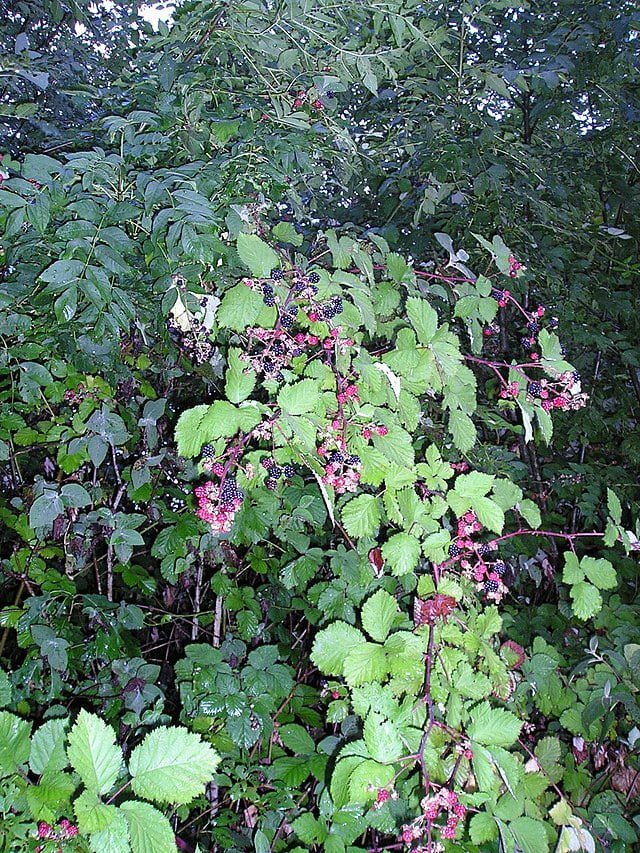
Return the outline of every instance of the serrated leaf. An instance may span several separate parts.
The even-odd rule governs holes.
[[[355,647],[365,642],[365,637],[357,628],[339,620],[318,633],[314,641],[311,653],[311,659],[321,672],[327,675],[342,675],[345,660]]]
[[[602,607],[602,598],[597,588],[591,584],[585,581],[580,581],[571,587],[570,594],[572,601],[572,609],[575,615],[580,619],[584,621],[592,617],[598,613]]]
[[[418,564],[420,558],[421,548],[419,540],[415,537],[407,533],[402,532],[392,535],[386,543],[382,546],[382,554],[385,561],[391,568],[393,574],[400,576],[411,572],[415,570]]]
[[[264,307],[263,299],[258,293],[246,285],[239,283],[226,291],[216,312],[216,319],[219,327],[240,331],[244,330],[248,326],[253,326],[256,322]]]
[[[540,508],[531,499],[525,499],[518,502],[517,507],[518,510],[529,526],[533,529],[538,529],[541,525],[542,522]]]
[[[622,515],[622,506],[618,497],[614,491],[608,488],[607,489],[607,503],[609,514],[615,523],[619,525],[621,523]]]
[[[50,719],[39,727],[33,735],[30,748],[29,765],[32,772],[41,776],[45,771],[49,772],[63,770],[68,764],[65,748],[67,720],[63,718]]]
[[[469,415],[457,409],[453,409],[449,414],[448,428],[453,438],[454,443],[456,447],[460,452],[465,453],[472,449],[476,442],[477,438],[477,431],[475,425]]]
[[[295,724],[288,724],[278,728],[278,734],[284,745],[297,755],[313,755],[315,751],[315,743],[309,734],[301,725]]]
[[[245,266],[250,270],[253,275],[261,277],[268,277],[272,269],[280,267],[280,262],[279,257],[275,251],[256,235],[252,234],[240,233],[237,239],[237,249],[239,257]]]
[[[426,300],[415,297],[410,297],[406,303],[406,309],[407,315],[416,333],[419,342],[424,345],[428,345],[432,340],[437,330],[438,322],[437,313]]]
[[[600,589],[612,589],[616,587],[618,583],[616,572],[613,566],[608,560],[601,558],[595,558],[586,556],[581,559],[580,565],[585,575],[594,585]]]
[[[388,763],[399,759],[405,751],[403,741],[395,725],[390,721],[385,719],[379,714],[372,712],[366,718],[363,730],[363,738],[371,758],[382,763]]]
[[[505,519],[504,513],[500,506],[491,499],[484,497],[480,497],[473,501],[472,506],[480,522],[488,529],[498,534],[502,533],[504,527]]]
[[[0,709],[10,704],[11,700],[12,700],[13,690],[11,683],[7,674],[4,670],[0,669]]]
[[[30,744],[31,723],[7,711],[1,711],[0,716],[0,776],[13,774],[18,767],[26,764],[29,756]]]
[[[364,494],[350,500],[342,507],[341,514],[343,524],[348,534],[355,538],[370,537],[374,535],[380,525],[380,508],[378,499],[372,495]]]
[[[147,803],[132,800],[124,803],[119,808],[124,815],[129,828],[130,842],[133,853],[173,853],[177,850],[174,833],[167,818],[153,806]]]
[[[81,710],[76,721],[69,734],[67,754],[69,761],[80,777],[87,789],[98,794],[108,793],[114,785],[122,764],[122,756],[120,748],[116,745],[114,732],[106,723],[97,716]]]
[[[225,376],[225,393],[228,400],[235,404],[239,403],[246,399],[254,389],[256,382],[256,374],[254,370],[240,359],[241,350],[234,348],[230,348],[228,356],[227,370]]]
[[[529,817],[521,816],[510,822],[508,827],[522,853],[548,853],[549,849],[549,844],[544,823]]]
[[[363,803],[370,802],[375,799],[377,789],[386,787],[394,776],[394,770],[392,765],[385,765],[372,760],[366,760],[354,767],[349,780],[349,800],[353,803]]]
[[[219,762],[219,757],[210,744],[203,741],[199,735],[180,727],[162,727],[151,732],[132,752],[129,764],[133,790],[138,796],[160,803],[186,804],[204,791],[204,787],[211,779]]]
[[[365,642],[354,647],[344,661],[343,672],[346,680],[350,687],[359,686],[369,682],[380,681],[387,675],[388,669],[386,654],[383,647],[374,643]]]
[[[400,612],[396,599],[384,590],[379,590],[363,604],[361,616],[363,628],[371,638],[379,642],[385,641]]]
[[[301,415],[313,411],[316,407],[318,403],[320,395],[319,384],[317,380],[308,378],[291,385],[285,385],[280,391],[277,398],[278,404],[284,413],[291,415]]]
[[[108,826],[104,830],[93,832],[89,838],[89,846],[92,853],[130,853],[131,849],[129,841],[129,827],[126,819],[124,815],[120,810],[116,808],[116,812]]]
[[[466,733],[470,740],[488,746],[510,746],[517,741],[523,723],[512,713],[500,708],[493,708],[485,701],[471,710],[471,720]]]
[[[349,783],[354,770],[366,760],[359,756],[348,756],[337,761],[330,780],[330,791],[333,802],[336,809],[342,809],[349,801]]]
[[[485,812],[479,812],[472,817],[469,826],[469,832],[472,843],[479,845],[496,839],[498,835],[498,828],[495,820],[492,815]]]
[[[118,811],[116,806],[106,804],[100,801],[94,792],[84,790],[74,801],[73,805],[80,833],[85,835],[104,830],[117,819]]]

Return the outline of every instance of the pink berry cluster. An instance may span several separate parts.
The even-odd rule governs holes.
[[[323,442],[318,446],[316,451],[324,466],[324,471],[321,477],[323,483],[332,486],[337,494],[357,491],[360,481],[361,461],[359,456],[349,453],[344,436],[345,421],[339,417],[335,417],[324,435]]]
[[[282,370],[290,365],[292,359],[303,354],[305,350],[312,342],[317,343],[317,338],[303,334],[292,336],[284,328],[266,329],[257,327],[247,329],[249,340],[249,352],[241,354],[240,359],[250,365],[256,373],[264,375],[265,378],[280,381],[284,378]]]
[[[96,390],[90,390],[85,387],[83,383],[80,383],[76,389],[69,389],[65,391],[63,398],[66,403],[71,406],[77,407],[85,400],[89,398],[96,398],[97,394]]]
[[[362,428],[361,433],[363,438],[370,440],[373,436],[375,434],[382,437],[387,435],[389,431],[385,425],[376,425],[372,423],[369,423]]]
[[[65,818],[61,818],[56,827],[42,820],[38,825],[37,837],[41,840],[46,841],[54,841],[59,843],[70,840],[78,835],[78,828]],[[45,849],[42,845],[36,848],[36,851],[42,851]],[[58,849],[63,849],[59,846]]]
[[[512,255],[508,256],[509,270],[509,277],[513,278],[517,277],[519,270],[523,269],[523,265]]]
[[[456,538],[449,548],[449,556],[458,563],[464,574],[475,580],[481,590],[489,600],[499,602],[508,590],[502,579],[506,571],[506,565],[501,559],[491,560],[486,558],[495,550],[491,543],[478,543],[472,538],[483,531],[483,526],[479,521],[476,515],[472,510],[468,510],[462,517],[457,520],[456,529]]]
[[[325,103],[321,99],[316,89],[312,88],[308,90],[298,90],[292,93],[293,99],[292,104],[292,108],[297,110],[302,108],[307,104],[315,110],[322,112],[325,108]],[[326,96],[330,101],[335,97],[335,93],[331,91],[327,91]]]
[[[398,799],[398,793],[394,789],[384,788],[378,788],[376,794],[376,798],[373,804],[373,808],[377,810],[381,809],[384,805],[384,804],[390,800],[394,800]]]
[[[527,389],[527,398],[531,401],[540,399],[542,408],[546,411],[557,409],[564,411],[575,411],[585,406],[589,396],[581,391],[580,377],[578,373],[569,371],[561,374],[554,380],[542,379],[528,383]]]
[[[513,399],[517,398],[520,390],[520,385],[518,381],[513,381],[504,385],[499,394],[501,399]]]
[[[404,826],[401,835],[402,841],[408,845],[412,845],[423,840],[435,822],[442,816],[446,816],[446,823],[439,826],[440,834],[443,840],[451,840],[455,838],[459,823],[465,819],[466,813],[466,807],[460,802],[456,792],[447,788],[443,788],[435,794],[424,798],[421,802],[422,814],[410,824]],[[414,853],[418,853],[423,849],[420,845],[411,847]]]
[[[208,481],[202,485],[195,488],[195,493],[198,503],[197,516],[202,520],[208,523],[213,533],[218,534],[225,534],[230,532],[237,512],[243,502],[244,494],[238,487],[234,478],[227,473],[218,485],[212,481]]]

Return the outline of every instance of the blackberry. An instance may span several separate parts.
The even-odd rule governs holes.
[[[274,379],[279,382],[280,382],[284,380],[284,376],[282,372],[279,370],[274,374]]]
[[[326,97],[330,99],[334,99],[336,96],[334,91],[330,90],[329,89],[326,93]]]
[[[449,547],[448,552],[450,557],[454,558],[460,555],[461,551],[458,545],[454,543],[452,543]]]
[[[241,501],[244,497],[243,491],[239,489],[235,480],[231,478],[227,478],[222,486],[221,495],[221,501],[224,506],[230,506],[239,500]]]
[[[560,353],[562,356],[566,356],[567,354],[567,348],[564,346],[566,345],[561,344],[560,347]]]
[[[318,288],[314,285],[313,284],[310,288],[311,293],[315,296],[318,292]]]
[[[275,464],[273,460],[273,459],[267,457],[261,460],[261,464],[264,468],[268,470]]]
[[[571,375],[574,382],[576,382],[576,383],[581,381],[581,376],[579,372],[577,371],[573,371]]]
[[[216,456],[216,452],[214,447],[210,444],[205,444],[202,449],[201,454],[203,459],[208,460],[213,460]]]
[[[275,480],[279,479],[283,473],[283,469],[277,465],[270,466],[269,473],[269,477]]]
[[[274,289],[271,285],[267,284],[263,284],[262,291],[264,295],[273,295],[274,293]]]
[[[284,354],[284,346],[281,341],[276,341],[272,347],[272,351],[274,354],[279,356]]]
[[[486,580],[484,584],[484,593],[489,594],[497,592],[499,588],[499,582],[491,580]]]
[[[287,309],[287,313],[291,315],[292,317],[296,317],[298,313],[299,309],[297,305],[293,304],[289,305]]]
[[[284,273],[281,269],[275,268],[271,270],[270,276],[273,281],[282,281],[284,277]]]
[[[531,321],[528,325],[527,327],[530,333],[532,334],[536,334],[539,332],[540,328],[539,324],[535,321]]]
[[[559,324],[559,322],[557,318],[553,317],[548,319],[547,325],[549,329],[553,330],[558,328]]]
[[[296,467],[292,464],[286,464],[283,468],[284,477],[287,479],[291,479],[296,473]]]
[[[491,550],[489,546],[485,543],[484,543],[479,546],[478,550],[478,554],[481,556],[486,556],[490,551]]]
[[[303,292],[305,288],[305,284],[304,281],[298,280],[296,280],[293,286],[293,290],[294,294],[298,295]]]
[[[268,307],[273,307],[275,304],[275,297],[272,295],[264,295],[263,300],[264,304]]]
[[[531,349],[531,342],[529,338],[526,337],[521,339],[521,344],[523,348],[523,349],[527,351]]]
[[[310,284],[317,284],[320,280],[320,275],[316,272],[311,272],[307,277]]]
[[[343,454],[338,451],[334,451],[329,458],[330,463],[343,463],[345,458]]]
[[[501,561],[496,563],[493,567],[493,572],[499,576],[499,578],[503,576],[506,570],[506,564]]]
[[[294,324],[294,318],[289,314],[283,314],[280,319],[281,324],[283,328],[288,330],[292,328]]]
[[[266,357],[263,362],[263,368],[264,372],[270,374],[274,373],[277,369],[273,359]]]
[[[502,290],[495,289],[491,291],[491,296],[494,300],[498,301],[504,298],[504,294]]]
[[[356,465],[360,464],[360,457],[357,455],[349,455],[346,460],[347,464],[352,465]]]
[[[275,490],[276,489],[278,485],[278,481],[269,477],[265,482],[265,484],[266,488],[270,490]]]
[[[533,381],[529,383],[527,390],[530,396],[535,397],[539,397],[541,393],[542,388],[540,383],[536,381]]]

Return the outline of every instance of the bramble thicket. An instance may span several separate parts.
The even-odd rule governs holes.
[[[1,479],[0,732],[0,851],[162,853],[173,851],[492,853],[621,853],[640,845],[640,602],[638,592],[640,431],[639,273],[638,10],[632,2],[459,2],[290,0],[186,1],[167,10],[126,1],[0,0],[3,98],[0,107],[0,475]]]

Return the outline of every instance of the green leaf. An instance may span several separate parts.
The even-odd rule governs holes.
[[[237,348],[230,348],[228,355],[227,371],[225,377],[225,392],[227,399],[231,402],[236,404],[241,402],[249,396],[255,387],[256,381],[256,375],[253,369],[241,360],[240,356],[242,351]]]
[[[387,763],[399,759],[405,751],[403,741],[397,729],[392,722],[386,720],[379,714],[372,712],[367,717],[364,724],[363,735],[364,742],[371,757],[380,763]]]
[[[354,803],[363,803],[370,802],[376,798],[377,789],[387,786],[394,776],[394,769],[392,765],[385,765],[372,760],[366,760],[354,768],[349,781],[349,800]]]
[[[14,773],[18,767],[26,764],[29,759],[31,723],[21,719],[15,715],[3,710],[0,714],[0,777]]]
[[[426,300],[416,297],[411,297],[407,300],[406,307],[407,315],[416,333],[417,337],[421,344],[428,345],[432,340],[437,330],[438,322],[437,312],[432,308]]]
[[[279,242],[284,243],[288,243],[299,248],[303,241],[303,235],[297,232],[294,226],[289,222],[279,222],[272,230],[273,237]]]
[[[597,588],[591,584],[584,581],[580,581],[571,587],[570,594],[572,601],[572,609],[575,615],[580,619],[584,621],[592,617],[602,609],[602,598]]]
[[[411,572],[415,570],[418,564],[420,558],[421,548],[419,540],[415,537],[407,533],[401,532],[393,535],[389,539],[382,547],[382,554],[385,562],[388,562],[394,575],[400,576]]]
[[[208,405],[201,404],[182,412],[179,418],[175,430],[175,438],[177,445],[179,454],[184,457],[189,458],[197,455],[205,442],[200,433],[200,425],[204,416],[209,409]]]
[[[462,453],[466,453],[473,448],[477,439],[477,431],[473,420],[465,413],[457,409],[453,409],[449,414],[448,428],[453,438],[454,443],[457,449]]]
[[[204,791],[204,787],[211,779],[219,761],[219,756],[208,743],[203,742],[199,735],[178,727],[162,727],[151,732],[132,752],[128,768],[133,778],[132,787],[138,796],[160,803],[186,804]]]
[[[500,506],[491,499],[484,497],[480,497],[473,501],[472,506],[478,517],[478,520],[488,529],[498,534],[502,533],[504,527],[505,519],[504,513]]]
[[[542,522],[540,509],[536,503],[529,499],[525,499],[518,502],[517,507],[518,510],[524,519],[532,529],[538,529],[541,525]]]
[[[343,505],[341,512],[342,520],[347,533],[355,538],[370,537],[374,535],[380,525],[380,508],[378,499],[374,495],[362,494]]]
[[[68,763],[65,747],[67,720],[63,718],[56,718],[47,721],[37,729],[31,740],[29,763],[31,771],[40,776],[45,772],[59,771],[65,768]]]
[[[577,557],[573,552],[567,551],[564,556],[565,564],[562,578],[564,583],[570,584],[574,584],[584,579],[584,572],[579,562]]]
[[[471,840],[474,844],[479,845],[496,839],[498,835],[498,828],[495,820],[492,815],[485,812],[479,812],[472,817],[469,826],[469,832]]]
[[[277,398],[278,404],[284,413],[291,415],[301,415],[312,411],[316,408],[320,395],[319,385],[317,380],[307,378],[291,385],[285,385],[280,391]]]
[[[81,710],[69,736],[67,755],[72,766],[77,772],[87,789],[98,794],[105,794],[111,790],[120,771],[122,763],[121,749],[116,745],[114,732],[106,723],[97,716]]]
[[[517,741],[523,723],[512,713],[500,708],[492,708],[488,702],[483,702],[471,710],[471,721],[467,728],[467,736],[473,741],[488,746],[511,746]]]
[[[30,812],[35,820],[54,821],[57,815],[70,809],[70,798],[77,786],[77,782],[72,778],[71,774],[56,771],[42,776],[38,784],[29,786],[26,791]]]
[[[548,853],[549,849],[549,844],[544,823],[529,817],[521,816],[510,822],[508,827],[522,853]]]
[[[612,589],[616,587],[618,583],[616,572],[613,566],[608,560],[601,558],[595,558],[586,556],[581,559],[580,565],[585,575],[594,585],[600,589]]]
[[[13,690],[11,683],[7,674],[3,669],[0,669],[0,709],[10,704],[12,700]]]
[[[90,835],[89,842],[89,846],[92,853],[130,853],[131,849],[130,842],[129,827],[125,816],[117,807],[110,823],[102,830],[94,832]]]
[[[263,299],[258,293],[245,284],[239,283],[226,291],[217,310],[216,319],[220,327],[241,331],[247,327],[255,324],[264,307]]]
[[[380,589],[364,603],[361,614],[362,626],[371,638],[379,642],[385,641],[400,612],[397,601],[387,591]]]
[[[239,257],[245,266],[250,270],[253,275],[261,277],[269,277],[272,269],[280,267],[280,259],[276,252],[257,236],[252,234],[240,233],[237,239],[237,249]]]
[[[64,512],[64,505],[62,499],[58,493],[52,489],[46,489],[44,493],[34,501],[29,512],[29,525],[33,528],[49,528],[52,524],[54,520]]]
[[[147,803],[132,800],[121,804],[120,809],[126,819],[129,829],[131,848],[134,853],[173,853],[177,850],[174,833],[168,820],[163,814],[154,807]]]
[[[352,648],[343,665],[344,676],[350,687],[359,686],[368,682],[381,681],[387,675],[388,669],[386,654],[383,647],[374,643],[365,642]]]
[[[311,653],[311,659],[321,672],[327,675],[343,675],[344,661],[358,645],[365,643],[365,637],[357,628],[339,620],[318,633],[314,641]]]
[[[618,497],[614,491],[608,488],[607,489],[607,503],[609,514],[615,523],[619,525],[622,519],[622,506]]]
[[[100,801],[94,792],[86,790],[76,797],[73,805],[80,833],[84,835],[104,830],[117,819],[118,811],[116,806],[106,804]]]
[[[288,724],[278,728],[278,734],[284,745],[297,755],[313,755],[315,752],[315,745],[313,740],[305,729],[301,726],[297,724]]]

